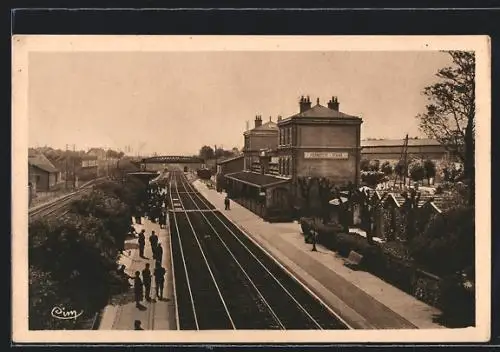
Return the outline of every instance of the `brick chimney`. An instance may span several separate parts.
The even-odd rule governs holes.
[[[262,124],[262,119],[261,115],[257,115],[255,118],[255,128],[258,127],[260,127]]]
[[[335,96],[333,96],[331,100],[328,103],[328,108],[337,111],[339,111],[339,105],[338,98]]]
[[[304,96],[302,96],[299,102],[300,109],[300,113],[301,113],[310,109],[311,108],[311,104],[309,96],[308,95],[306,99]]]

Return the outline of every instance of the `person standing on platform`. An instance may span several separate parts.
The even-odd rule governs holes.
[[[153,254],[153,259],[156,259],[155,252],[156,254],[156,248],[158,244],[158,237],[155,233],[155,231],[152,231],[152,233],[149,239],[151,245],[151,249]]]
[[[134,323],[134,330],[144,330],[141,326],[141,321],[139,320],[135,320]]]
[[[143,298],[143,283],[140,277],[140,272],[136,270],[134,280],[134,289],[136,305],[139,308],[141,306],[141,302]]]
[[[145,239],[145,231],[143,228],[139,234],[138,240],[139,248],[139,254],[141,258],[144,258]]]
[[[155,259],[156,261],[161,263],[162,261],[163,249],[160,242],[159,241],[156,247]]]
[[[166,227],[166,214],[167,213],[163,212],[161,218],[161,228],[165,229]]]
[[[142,272],[142,280],[144,285],[145,291],[145,297],[147,301],[151,300],[150,294],[152,277],[150,269],[150,264],[146,263],[144,268]]]
[[[161,262],[157,261],[156,262],[156,266],[154,270],[155,283],[156,289],[156,297],[160,299],[163,299],[164,278],[166,271],[161,265]]]
[[[227,195],[224,200],[225,208],[225,210],[230,210],[230,201]]]

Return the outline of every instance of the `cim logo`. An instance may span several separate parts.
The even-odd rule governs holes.
[[[78,312],[75,310],[67,310],[63,307],[59,307],[55,306],[51,311],[51,314],[54,318],[62,320],[69,320],[73,319],[75,320],[84,313],[83,312],[83,311]]]

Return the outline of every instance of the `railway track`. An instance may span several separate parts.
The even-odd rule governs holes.
[[[178,310],[179,328],[197,330],[208,329],[351,329],[340,317],[317,298],[312,292],[286,272],[284,268],[209,203],[186,179],[182,172],[173,172],[170,182],[170,212],[172,239],[173,264],[175,269],[175,282]]]
[[[29,210],[29,220],[31,221],[38,218],[56,215],[60,215],[61,216],[69,212],[69,206],[73,200],[85,193],[89,190],[95,185],[104,182],[108,178],[101,178],[92,180],[84,184],[77,190],[54,200],[48,203],[41,205]]]

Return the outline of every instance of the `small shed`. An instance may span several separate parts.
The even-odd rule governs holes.
[[[30,154],[28,157],[28,163],[29,181],[37,192],[48,192],[61,181],[60,172],[41,152],[36,154]]]

